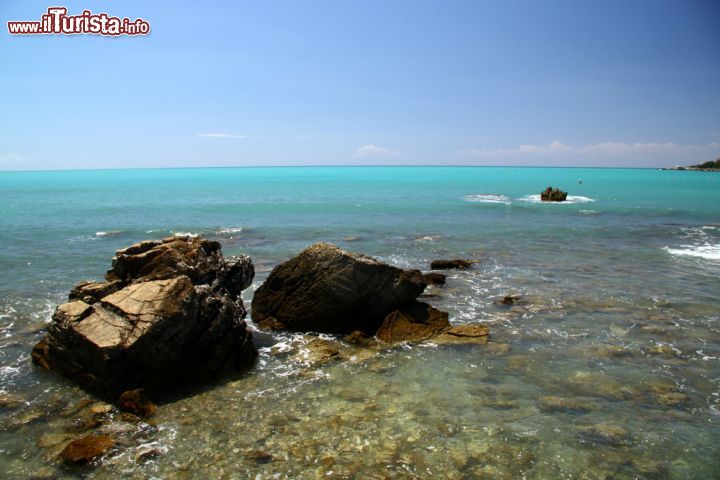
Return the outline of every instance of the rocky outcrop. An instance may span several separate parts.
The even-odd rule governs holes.
[[[252,314],[255,324],[262,328],[306,332],[345,333],[345,342],[361,346],[370,344],[370,337],[375,336],[379,342],[392,344],[436,339],[445,343],[484,343],[487,339],[487,328],[479,325],[452,327],[448,320],[448,314],[415,299],[426,289],[429,277],[416,270],[402,270],[366,256],[345,251],[333,245],[319,243],[309,247],[290,260],[276,267],[265,282],[255,293],[252,305]]]
[[[568,193],[552,187],[548,186],[540,195],[541,201],[546,201],[561,202],[566,200]]]
[[[219,243],[201,238],[172,237],[159,241],[144,241],[117,252],[104,282],[82,282],[70,292],[69,302],[57,307],[45,338],[34,347],[32,354],[33,361],[43,367],[61,374],[90,389],[115,399],[122,392],[139,388],[154,392],[213,377],[230,366],[238,368],[251,363],[256,353],[244,320],[246,313],[239,293],[249,286],[254,276],[253,264],[248,256],[224,258]]]
[[[405,271],[364,255],[347,252],[331,244],[316,243],[288,261],[274,268],[265,282],[255,293],[252,303],[252,316],[254,323],[262,328],[309,332],[348,333],[358,330],[371,334],[375,332],[387,314],[413,301],[427,287],[419,271]]]
[[[473,266],[474,262],[470,260],[460,259],[440,259],[432,261],[430,266],[432,270],[438,270],[461,269],[467,269]]]

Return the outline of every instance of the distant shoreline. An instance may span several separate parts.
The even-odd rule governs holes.
[[[460,165],[456,164],[446,165],[368,165],[358,164],[336,165],[309,165],[249,165],[227,166],[191,166],[169,167],[131,167],[127,168],[119,167],[97,168],[42,169],[10,170],[0,170],[0,174],[17,173],[48,173],[81,172],[124,171],[180,170],[223,169],[302,168],[502,168],[525,169],[547,169],[610,170],[691,170],[691,167],[648,167],[630,166],[626,167],[614,166],[609,167],[597,166],[563,166],[511,165]]]
[[[663,170],[676,170],[705,171],[720,171],[720,159],[713,161],[708,161],[701,164],[684,167],[685,166],[681,166],[671,167]]]

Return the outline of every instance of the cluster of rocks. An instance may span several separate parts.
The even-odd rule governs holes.
[[[78,284],[70,293],[68,302],[58,306],[48,327],[48,333],[32,350],[32,360],[41,367],[61,374],[89,389],[114,399],[126,390],[142,388],[150,392],[158,392],[182,385],[215,377],[229,368],[240,368],[251,365],[256,354],[245,320],[246,312],[239,293],[251,284],[254,274],[252,260],[246,256],[224,258],[219,243],[201,238],[173,237],[158,241],[144,241],[117,252],[103,282]]]
[[[563,191],[559,189],[548,186],[540,195],[541,201],[546,201],[561,202],[567,200],[567,192]]]
[[[224,257],[219,243],[199,237],[172,237],[162,240],[140,242],[117,252],[103,282],[81,282],[69,292],[69,301],[58,306],[44,338],[32,349],[32,360],[44,369],[63,375],[87,389],[114,401],[116,405],[91,412],[87,425],[91,430],[100,428],[99,416],[106,415],[111,408],[137,419],[152,416],[156,407],[147,397],[214,378],[230,370],[241,370],[252,365],[257,354],[245,320],[246,312],[240,293],[252,283],[255,269],[249,256]],[[443,273],[401,269],[364,255],[347,252],[329,243],[316,243],[274,269],[255,293],[252,304],[253,323],[261,330],[335,334],[344,341],[310,340],[302,359],[318,366],[341,356],[339,347],[368,351],[367,359],[380,348],[406,342],[432,341],[443,344],[487,344],[488,328],[484,325],[450,325],[448,314],[418,299],[429,285],[445,285],[446,277]],[[115,449],[116,439],[97,429],[78,437],[65,439],[59,457],[67,464],[86,464]],[[432,271],[473,267],[470,260],[454,259],[431,262]]]
[[[441,336],[464,338],[486,338],[488,333],[484,325],[451,327],[447,314],[417,299],[429,284],[444,284],[445,276],[436,273],[424,274],[417,270],[403,270],[364,255],[348,252],[328,243],[318,243],[309,247],[290,260],[274,268],[265,282],[255,293],[252,304],[252,313],[255,324],[265,329],[342,334],[351,334],[355,337],[374,336],[385,343],[415,342]],[[433,268],[468,268],[472,263],[463,260],[433,262]]]

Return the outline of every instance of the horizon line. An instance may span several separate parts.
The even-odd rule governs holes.
[[[0,174],[4,173],[61,172],[106,171],[160,170],[220,169],[261,168],[539,168],[558,169],[562,168],[583,169],[631,169],[684,171],[682,170],[675,170],[678,166],[669,167],[631,166],[624,167],[620,166],[584,166],[570,165],[566,166],[540,165],[476,165],[454,164],[445,165],[439,164],[421,164],[417,165],[399,164],[370,165],[364,164],[345,164],[331,165],[319,164],[285,165],[248,165],[226,166],[170,166],[148,167],[114,167],[80,168],[37,169],[13,170],[0,170]],[[683,170],[687,172],[696,170]]]

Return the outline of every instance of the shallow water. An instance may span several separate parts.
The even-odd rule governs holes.
[[[720,478],[720,275],[720,173],[641,170],[481,168],[259,168],[73,172],[0,173],[0,395],[0,467],[7,477],[170,478],[471,478],[586,479],[635,478]],[[254,257],[257,273],[253,287],[244,293],[247,304],[271,267],[313,242],[323,240],[406,267],[426,269],[432,258],[467,257],[480,260],[475,269],[451,273],[447,286],[428,289],[430,303],[449,312],[452,323],[488,322],[492,340],[487,346],[441,346],[425,344],[395,349],[358,349],[338,342],[341,357],[319,366],[304,355],[311,336],[255,334],[260,353],[255,369],[242,376],[164,403],[151,421],[130,423],[111,411],[99,431],[111,431],[121,444],[93,469],[69,470],[53,459],[68,437],[82,432],[83,400],[93,398],[72,385],[31,365],[28,354],[57,305],[79,279],[100,279],[114,251],[138,240],[185,232],[203,234],[221,241],[226,254],[246,253]],[[534,199],[548,184],[569,190],[572,203],[541,204]],[[521,295],[528,302],[508,308],[493,301],[508,293]]]

